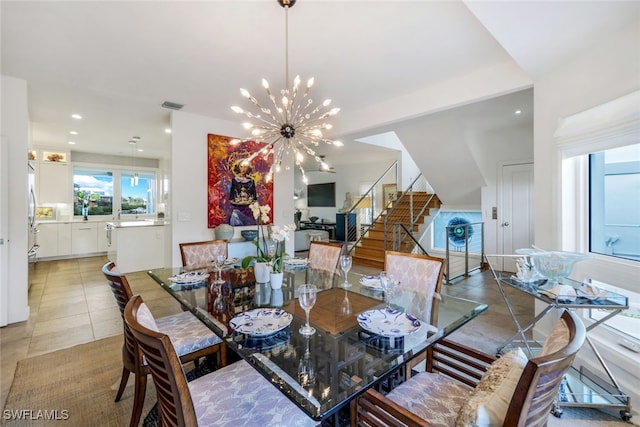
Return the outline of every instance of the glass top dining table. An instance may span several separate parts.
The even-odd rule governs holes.
[[[414,357],[486,310],[488,305],[444,295],[434,301],[430,319],[423,319],[419,313],[405,313],[417,295],[399,286],[391,295],[392,311],[385,309],[383,293],[369,277],[349,272],[348,277],[351,287],[342,289],[343,276],[338,272],[319,271],[300,265],[285,267],[283,283],[281,289],[271,289],[270,283],[256,283],[252,267],[244,269],[236,265],[228,265],[220,274],[212,267],[194,271],[209,276],[201,283],[177,284],[175,276],[185,272],[185,268],[167,268],[151,270],[147,273],[177,300],[226,342],[227,346],[250,364],[313,419],[324,420],[346,405],[356,396],[386,379]],[[305,324],[305,313],[298,303],[298,288],[305,283],[315,284],[318,289],[317,300],[310,312],[310,323],[317,331],[311,336],[303,336],[298,330]],[[380,331],[380,316],[398,323],[397,327],[386,325]],[[263,326],[252,330],[253,321]]]

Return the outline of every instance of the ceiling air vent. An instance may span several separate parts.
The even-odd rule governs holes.
[[[180,104],[168,101],[164,101],[161,106],[168,109],[176,110],[180,110],[185,106],[182,104]]]

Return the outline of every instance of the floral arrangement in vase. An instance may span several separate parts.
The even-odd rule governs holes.
[[[289,255],[284,252],[285,241],[289,239],[289,231],[295,231],[297,225],[293,224],[281,226],[275,225],[271,227],[271,233],[270,235],[272,243],[266,243],[271,260],[271,267],[273,272],[278,273],[282,273],[283,269],[283,262],[285,257]]]
[[[263,226],[270,222],[269,214],[271,209],[269,205],[260,206],[258,202],[254,202],[249,205],[258,228],[258,233],[257,238],[252,242],[256,247],[256,256],[247,256],[242,261],[242,267],[247,268],[252,261],[261,262],[271,262],[271,257],[269,254],[268,245],[265,231]]]

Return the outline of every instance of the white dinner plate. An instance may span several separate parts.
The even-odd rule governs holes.
[[[381,284],[380,281],[379,276],[363,276],[359,281],[359,283],[368,288],[374,289],[377,290],[382,290]]]
[[[187,272],[175,275],[168,278],[171,282],[183,284],[188,284],[201,282],[209,277],[209,274],[201,271],[193,271],[191,272]]]
[[[237,332],[255,336],[264,336],[272,334],[285,328],[292,322],[293,316],[285,310],[273,308],[261,308],[248,311],[234,317],[229,323],[230,327]]]
[[[392,309],[385,308],[366,311],[358,315],[357,319],[360,326],[369,332],[388,337],[398,337],[410,334],[418,330],[421,326],[421,322],[413,316],[404,312]]]
[[[241,261],[240,260],[239,258],[228,258],[225,260],[225,264],[228,265],[232,265],[237,263]]]
[[[301,265],[306,266],[308,262],[307,258],[288,258],[284,260],[284,264],[299,266]]]

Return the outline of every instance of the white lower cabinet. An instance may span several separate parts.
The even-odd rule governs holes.
[[[62,223],[58,223],[58,256],[66,256],[71,255],[72,251],[72,231],[71,227],[72,223],[68,222],[64,222]]]
[[[81,222],[71,224],[71,254],[75,255],[95,253],[99,251],[98,238],[98,227],[99,223],[95,222]]]
[[[53,222],[51,223],[41,223],[37,224],[37,228],[39,231],[36,237],[39,248],[37,254],[38,258],[44,258],[58,256],[58,223]]]

